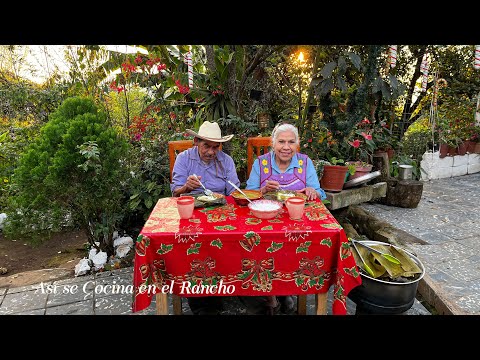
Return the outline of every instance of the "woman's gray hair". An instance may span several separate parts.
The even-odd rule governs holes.
[[[295,141],[298,146],[299,142],[299,137],[298,130],[294,125],[286,123],[282,123],[276,125],[272,132],[272,136],[271,138],[272,142],[272,146],[274,145],[277,139],[279,134],[285,132],[285,131],[289,131],[293,132],[295,137]]]

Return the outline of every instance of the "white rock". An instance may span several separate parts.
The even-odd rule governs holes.
[[[132,238],[128,236],[123,236],[125,237],[116,238],[118,239],[114,240],[114,247],[116,247],[125,244],[129,246],[129,247],[133,247],[133,240]]]
[[[90,270],[89,260],[86,258],[84,258],[79,261],[79,262],[75,267],[75,276],[79,276],[87,274]]]
[[[89,252],[89,254],[88,259],[93,260],[94,257],[97,253],[97,249],[95,248],[91,248]]]
[[[119,235],[118,236],[118,231],[114,231],[112,235],[112,237],[115,241],[116,237],[117,239]]]
[[[95,269],[96,270],[102,269],[106,263],[108,258],[106,252],[103,252],[101,251],[93,257],[92,261]]]
[[[0,213],[0,230],[3,229],[3,224],[6,218],[7,218],[7,214],[5,213]]]
[[[129,252],[131,248],[128,244],[120,244],[116,249],[116,257],[121,258],[125,257]]]

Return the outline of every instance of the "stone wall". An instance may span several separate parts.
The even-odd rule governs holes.
[[[439,157],[439,151],[435,152],[428,152],[424,153],[420,164],[421,170],[421,180],[426,181],[428,180],[445,178],[470,174],[480,172],[480,154],[475,153],[462,155],[449,156],[442,158]]]

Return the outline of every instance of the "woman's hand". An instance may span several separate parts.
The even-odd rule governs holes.
[[[262,193],[270,192],[272,191],[276,191],[281,188],[279,182],[271,180],[267,180],[264,187],[261,189]]]
[[[306,187],[306,188],[299,190],[298,191],[298,192],[303,193],[307,196],[307,200],[315,200],[318,196],[318,195],[314,188],[310,187]]]

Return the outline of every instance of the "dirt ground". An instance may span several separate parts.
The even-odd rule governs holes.
[[[75,266],[82,258],[88,255],[85,246],[88,242],[86,236],[80,231],[70,231],[56,234],[52,238],[37,245],[33,245],[27,242],[18,240],[7,240],[0,231],[0,268],[7,268],[7,271],[4,275],[0,269],[0,278],[28,271],[55,268],[65,268],[71,270],[73,275]]]

